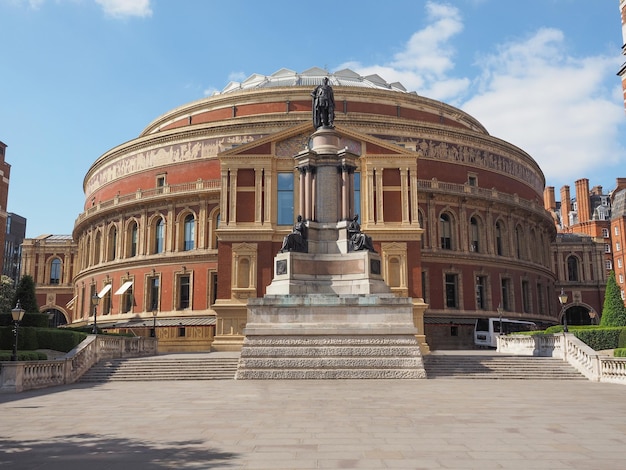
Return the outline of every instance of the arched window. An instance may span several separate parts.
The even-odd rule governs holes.
[[[452,232],[450,216],[444,213],[440,215],[440,245],[441,249],[452,250]]]
[[[138,252],[138,224],[134,221],[130,223],[128,231],[128,256],[133,257],[137,256]]]
[[[479,235],[479,226],[478,221],[475,217],[471,217],[470,222],[470,251],[475,252],[480,252]]]
[[[526,258],[524,249],[525,247],[524,239],[524,235],[522,227],[518,225],[515,230],[516,244],[516,254],[518,259],[524,259]]]
[[[94,249],[94,264],[99,264],[101,261],[101,233],[97,232],[95,236]]]
[[[159,218],[155,225],[154,242],[154,253],[162,253],[164,250],[164,220],[161,218]]]
[[[111,261],[115,260],[116,255],[117,235],[117,229],[114,225],[110,230],[108,235],[107,248],[107,261]]]
[[[183,251],[188,251],[194,249],[195,243],[195,219],[193,214],[188,214],[184,220],[184,240]]]
[[[500,256],[504,256],[503,245],[503,230],[502,225],[500,221],[497,221],[495,227],[495,235],[496,235],[495,239],[496,243],[496,254]]]
[[[59,258],[55,258],[51,261],[50,268],[50,284],[60,284],[61,276],[61,261]]]
[[[567,260],[568,280],[571,281],[579,281],[579,267],[578,258],[574,256],[569,256]]]

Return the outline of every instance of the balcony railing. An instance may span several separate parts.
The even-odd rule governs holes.
[[[13,361],[0,363],[0,393],[16,392],[74,383],[88,370],[100,360],[105,359],[149,356],[157,353],[157,338],[137,337],[125,337],[97,335],[90,335],[79,345],[67,354],[63,359],[46,361]]]
[[[544,357],[555,357],[565,360],[591,381],[623,384],[626,385],[626,358],[617,358],[599,354],[572,334],[554,334],[552,335],[510,335],[498,337],[498,352],[510,354]]]

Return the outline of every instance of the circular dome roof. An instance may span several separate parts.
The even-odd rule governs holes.
[[[389,83],[376,74],[364,77],[349,69],[345,69],[332,73],[320,68],[314,67],[300,73],[284,68],[270,75],[253,74],[245,80],[241,82],[231,82],[220,92],[214,94],[223,94],[231,92],[252,89],[276,87],[299,86],[316,86],[322,83],[323,79],[328,76],[331,86],[347,86],[379,89],[396,91],[404,93],[409,93],[400,82]],[[409,92],[415,94],[415,92]]]

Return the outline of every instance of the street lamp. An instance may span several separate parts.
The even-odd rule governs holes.
[[[563,287],[560,294],[558,298],[562,308],[563,320],[563,332],[566,333],[568,332],[567,321],[566,312],[563,310],[565,305],[567,304],[568,298],[567,294],[565,293]]]
[[[499,315],[499,334],[502,335],[503,333],[502,323],[502,319],[503,309],[501,303],[498,306],[497,311]]]
[[[155,308],[152,312],[153,318],[153,327],[151,333],[151,337],[156,337],[156,320],[158,312]]]
[[[22,320],[25,312],[25,310],[21,308],[20,301],[18,300],[15,308],[11,310],[12,317],[14,324],[13,332],[14,336],[14,340],[13,351],[11,357],[11,361],[17,361],[17,357],[18,337],[19,324]]]
[[[91,299],[93,307],[94,324],[93,325],[93,334],[97,334],[97,306],[99,302],[100,299],[97,293],[94,293],[94,294]]]

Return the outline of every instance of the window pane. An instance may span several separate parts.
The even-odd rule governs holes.
[[[294,182],[293,173],[278,173],[278,188],[277,195],[278,217],[277,223],[280,225],[289,225],[293,224],[294,201],[293,192],[293,188]]]

